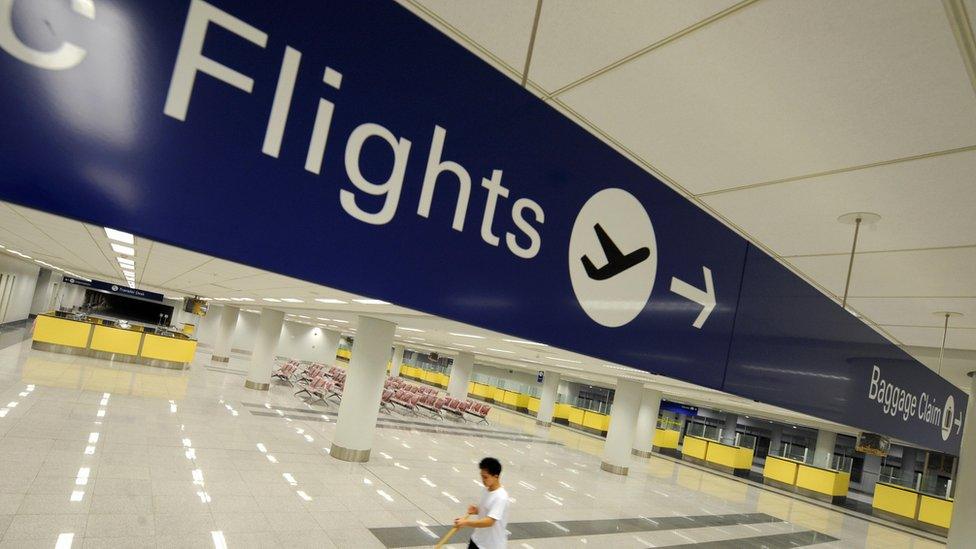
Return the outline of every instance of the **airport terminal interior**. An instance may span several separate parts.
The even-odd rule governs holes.
[[[967,548],[976,537],[976,377],[976,0],[833,1],[733,0],[609,2],[408,0],[363,4],[302,2],[278,11],[261,2],[181,0],[170,3],[0,0],[0,217],[0,548],[429,547]],[[496,490],[486,456],[499,460],[501,492]]]

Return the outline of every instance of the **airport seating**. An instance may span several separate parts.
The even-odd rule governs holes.
[[[295,376],[298,374],[298,364],[294,361],[288,361],[274,372],[271,377],[273,379],[277,379],[293,385]]]
[[[480,403],[469,401],[471,404],[465,411],[465,413],[472,415],[479,419],[479,423],[482,422],[488,425],[487,415],[490,411],[490,406],[485,403]]]
[[[463,412],[460,408],[461,400],[451,397],[447,397],[444,405],[442,409],[446,411],[451,414],[451,416],[463,421],[465,420]]]
[[[418,401],[417,406],[429,412],[431,416],[439,419],[443,419],[442,410],[447,399],[443,397],[439,397],[434,394],[427,394]]]
[[[419,415],[417,411],[417,405],[420,399],[421,395],[417,394],[405,389],[397,391],[391,399],[393,404],[402,408],[401,413],[411,412],[414,415]]]
[[[391,388],[384,388],[381,398],[380,407],[380,412],[390,414],[393,407],[393,404],[391,400],[394,394],[395,394],[395,390]]]
[[[299,383],[301,389],[295,393],[295,396],[305,393],[310,398],[314,396],[319,396],[321,399],[322,392],[327,390],[328,385],[335,383],[325,376],[319,376],[307,383]]]

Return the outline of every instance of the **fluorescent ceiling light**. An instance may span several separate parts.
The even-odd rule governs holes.
[[[555,357],[548,356],[545,358],[552,360],[563,362],[579,364],[583,363],[580,361]]]
[[[376,299],[353,299],[354,302],[366,305],[389,305],[390,303],[382,300]]]
[[[515,353],[511,351],[493,348],[487,348],[488,351],[510,354],[515,354]]]
[[[309,319],[312,318],[306,315],[297,315],[301,318]]]
[[[125,243],[130,245],[134,244],[134,238],[132,234],[125,232],[105,227],[104,230],[108,238],[116,241]]]
[[[135,274],[136,273],[132,270],[124,269],[121,271],[128,276],[134,276]]]
[[[331,319],[320,317],[316,317],[318,321],[319,320],[327,322],[331,321]]]
[[[333,319],[332,322],[334,322],[344,324],[348,324],[349,322],[349,321],[337,319]]]
[[[295,298],[281,298],[282,303],[283,302],[292,303],[303,303],[303,300]]]
[[[134,260],[133,260],[129,258],[121,257],[117,257],[117,260],[120,265],[129,266],[134,266]]]
[[[469,334],[450,332],[448,333],[451,335],[461,337],[477,339],[485,339],[485,337],[484,336]]]
[[[526,340],[512,339],[503,339],[502,341],[516,344],[531,345],[545,347],[549,346],[548,345],[541,343]]]
[[[321,303],[330,304],[346,304],[347,302],[342,300],[331,298],[317,298],[314,300]]]
[[[457,343],[452,343],[455,345],[459,347],[474,348],[476,347],[473,345],[472,345]]]
[[[135,256],[135,251],[132,247],[119,244],[115,243],[112,243],[111,246],[113,250],[117,253],[131,256]]]
[[[397,329],[405,331],[414,332],[419,332],[423,334],[424,330],[413,328],[398,326]]]
[[[424,338],[414,337],[408,337],[407,340],[414,341],[425,341],[425,339]]]
[[[280,303],[281,301],[281,300],[274,298],[263,298],[263,301],[276,303]]]
[[[18,251],[12,249],[8,249],[8,252],[19,256],[23,258],[29,259],[33,258],[29,256]]]

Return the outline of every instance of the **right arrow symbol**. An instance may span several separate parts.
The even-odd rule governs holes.
[[[706,289],[704,291],[674,277],[672,277],[670,288],[671,291],[704,307],[692,325],[699,330],[703,325],[715,307],[716,303],[716,299],[711,272],[709,268],[702,266],[704,276]]]

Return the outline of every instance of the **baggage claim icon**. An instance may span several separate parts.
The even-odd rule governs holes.
[[[606,327],[620,327],[632,321],[642,311],[651,295],[657,271],[657,246],[653,226],[645,209],[633,195],[621,189],[611,188],[598,192],[585,203],[575,220],[569,244],[569,270],[574,293],[582,308],[592,320]]]

